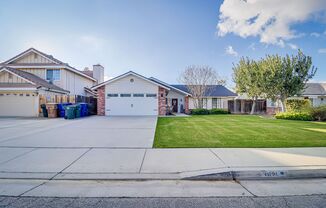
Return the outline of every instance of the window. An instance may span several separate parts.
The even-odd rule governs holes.
[[[60,71],[59,69],[51,70],[53,69],[49,70],[50,69],[46,70],[46,79],[49,81],[53,81],[60,80]]]
[[[133,94],[133,97],[144,97],[144,94],[138,93],[137,94]]]
[[[8,77],[9,79],[13,79],[13,75],[10,73],[9,72]]]
[[[217,108],[217,98],[212,98],[212,106],[213,110],[215,108]]]
[[[158,95],[156,94],[146,94],[146,97],[156,97]]]
[[[130,81],[132,84],[134,81],[134,79],[131,78]]]
[[[203,99],[199,99],[198,102],[198,107],[201,108],[207,108],[207,98],[201,98]]]
[[[120,94],[120,97],[131,97],[131,94]]]
[[[118,94],[107,94],[107,97],[118,97]]]

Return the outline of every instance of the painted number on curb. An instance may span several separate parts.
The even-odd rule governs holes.
[[[286,173],[283,171],[266,171],[262,174],[266,177],[282,177],[286,176]]]

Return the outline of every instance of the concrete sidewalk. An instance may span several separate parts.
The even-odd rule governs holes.
[[[117,179],[122,180],[127,179],[131,180],[140,179],[163,179],[167,180],[176,179],[251,179],[326,177],[326,148],[242,148],[237,149],[233,148],[173,149],[126,149],[104,148],[10,148],[0,147],[0,178],[5,179],[18,179],[16,178],[49,180],[72,179]]]

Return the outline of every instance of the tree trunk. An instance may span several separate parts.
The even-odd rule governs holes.
[[[286,99],[281,98],[281,110],[282,112],[286,112],[287,111],[286,106],[285,102],[286,104]]]
[[[254,97],[253,99],[253,103],[250,114],[252,115],[255,114],[255,110],[256,106],[257,97]]]

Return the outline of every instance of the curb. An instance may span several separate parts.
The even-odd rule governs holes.
[[[320,169],[288,170],[283,170],[269,169],[264,170],[254,170],[230,171],[214,173],[206,174],[195,176],[188,177],[182,178],[188,180],[262,180],[283,179],[297,179],[320,178],[326,178],[326,169]]]

